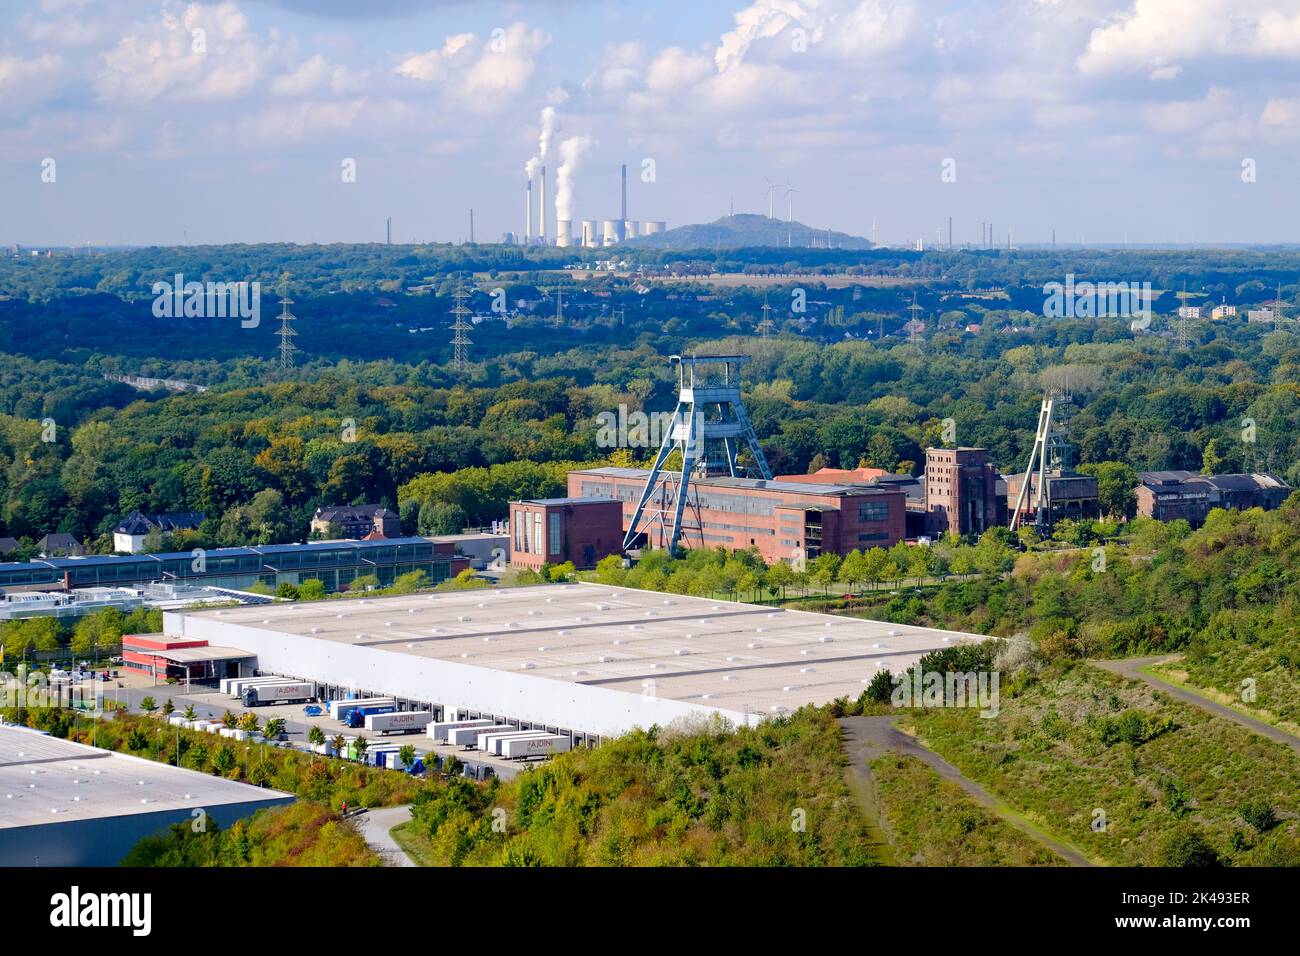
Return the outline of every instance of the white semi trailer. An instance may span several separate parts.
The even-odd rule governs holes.
[[[501,756],[508,759],[523,759],[567,752],[572,748],[569,736],[549,735],[538,737],[507,738],[501,742]]]
[[[270,675],[266,676],[230,679],[227,692],[233,697],[242,698],[244,689],[262,684],[285,682],[287,678],[280,676]]]
[[[492,731],[499,732],[515,731],[519,729],[508,725],[500,724],[483,727],[463,727],[448,731],[446,737],[448,744],[471,747],[475,744],[479,734]]]
[[[446,742],[451,731],[464,728],[496,726],[496,721],[489,719],[465,719],[459,720],[436,722],[429,724],[426,732],[430,740]]]
[[[308,701],[315,697],[315,687],[313,683],[302,681],[282,681],[278,683],[252,685],[244,689],[242,699],[245,706],[249,707],[277,703],[292,703]]]
[[[496,732],[480,734],[477,739],[477,749],[489,754],[500,754],[501,742],[505,739],[527,736],[547,735],[549,731],[525,730],[515,730],[510,732]]]
[[[382,734],[391,733],[417,733],[424,730],[432,720],[432,713],[427,711],[406,711],[377,714],[368,714],[365,718],[364,726],[367,732]]]

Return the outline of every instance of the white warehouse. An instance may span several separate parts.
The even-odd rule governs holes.
[[[331,698],[349,687],[433,705],[444,714],[490,714],[583,735],[616,735],[637,728],[716,713],[738,725],[842,697],[857,697],[882,667],[898,674],[926,653],[959,642],[984,640],[978,635],[586,583],[243,607],[165,614],[165,633],[239,647],[257,655],[258,670],[313,681]]]

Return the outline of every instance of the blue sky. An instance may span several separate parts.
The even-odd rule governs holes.
[[[462,241],[472,205],[480,241],[523,230],[525,163],[538,154],[541,111],[552,108],[558,125],[548,159],[552,199],[562,152],[568,152],[572,219],[616,216],[619,162],[630,164],[629,217],[681,224],[767,208],[767,180],[793,183],[794,217],[811,224],[900,242],[934,235],[951,214],[958,241],[978,241],[981,221],[993,220],[998,239],[1078,241],[1297,242],[1300,127],[1300,0],[814,0],[455,3],[407,0],[247,0],[208,4],[126,0],[8,0],[0,11],[0,242],[25,244],[379,241],[391,214],[395,241]],[[46,159],[54,160],[54,182],[41,181]],[[348,159],[355,160],[355,182],[340,175]],[[653,160],[654,182],[640,179],[645,161]]]

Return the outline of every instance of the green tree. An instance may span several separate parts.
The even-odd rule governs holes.
[[[299,586],[299,599],[305,601],[313,601],[325,599],[326,594],[326,589],[322,580],[312,578],[302,581]]]
[[[794,583],[794,572],[790,564],[781,560],[777,560],[768,569],[766,573],[766,581],[769,592],[775,597],[779,593],[783,600],[787,589]]]
[[[154,697],[150,696],[145,696],[141,701],[140,705],[142,710],[143,710],[151,716],[158,707],[157,703]]]
[[[1081,473],[1091,475],[1097,479],[1099,504],[1102,514],[1120,520],[1132,518],[1136,510],[1135,490],[1139,483],[1137,472],[1127,463],[1115,461],[1105,461],[1096,463],[1081,465],[1078,469]]]
[[[318,725],[312,725],[308,732],[307,738],[309,743],[317,747],[325,743],[326,737],[322,728]]]

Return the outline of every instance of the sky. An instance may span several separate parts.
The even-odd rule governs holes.
[[[955,242],[978,242],[988,220],[999,243],[1072,242],[1300,242],[1300,0],[653,0],[540,0],[504,3],[427,0],[241,0],[208,4],[137,0],[3,0],[0,4],[0,242],[30,246],[383,241],[390,215],[394,242],[465,241],[472,207],[479,242],[524,232],[526,165],[540,157],[544,110],[554,119],[548,147],[548,229],[553,235],[558,178],[567,183],[567,208],[574,221],[618,216],[620,162],[629,165],[629,219],[708,222],[730,211],[787,214],[811,225],[901,243],[945,237],[951,215]]]

